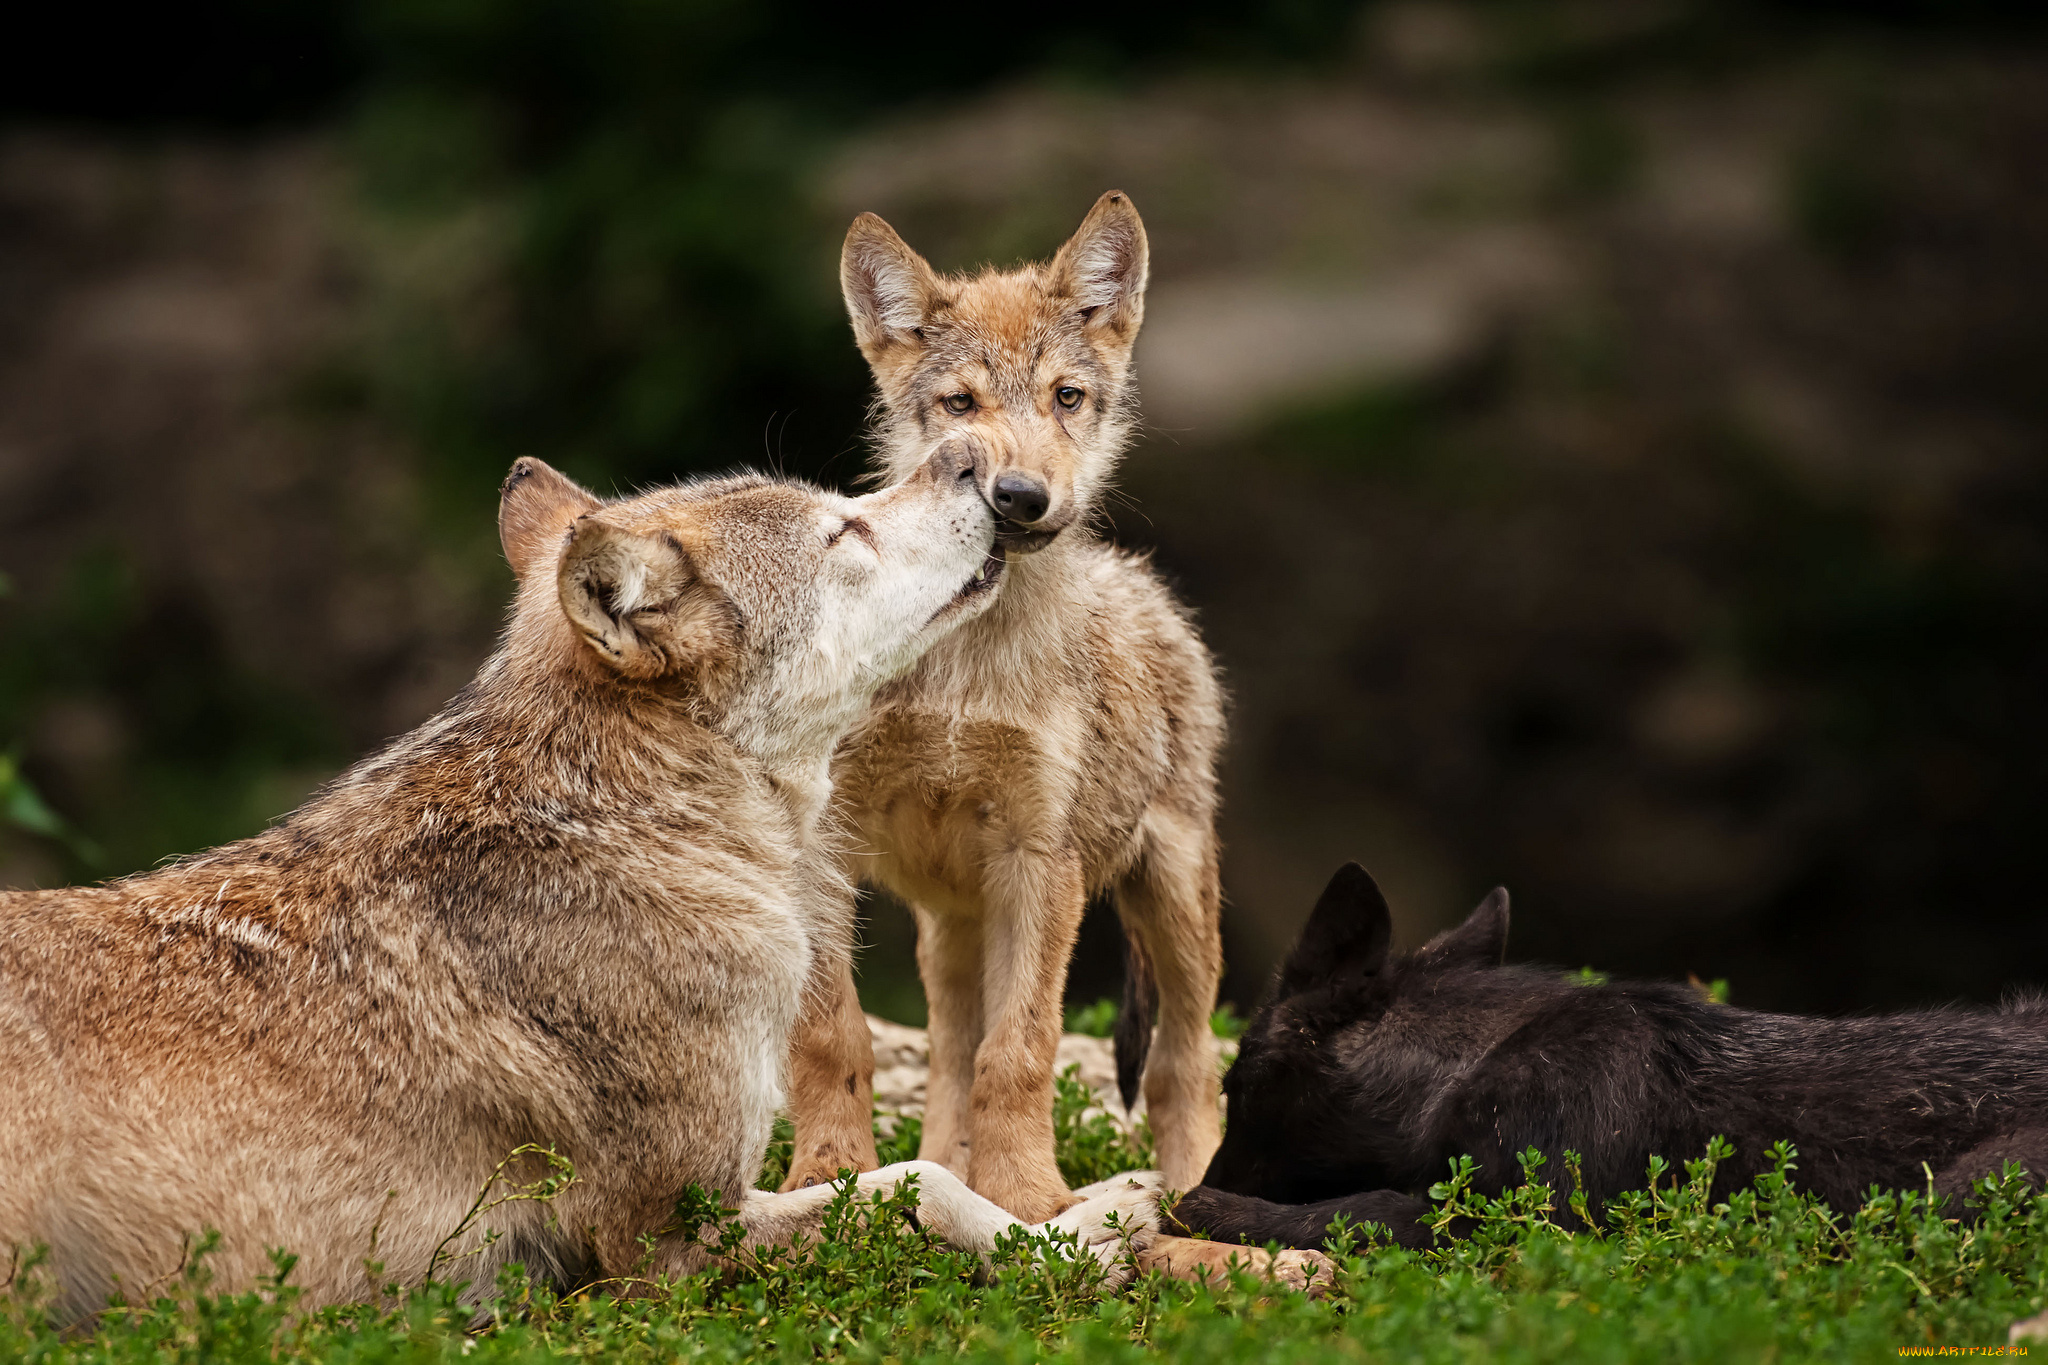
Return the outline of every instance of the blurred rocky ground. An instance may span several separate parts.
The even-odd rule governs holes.
[[[923,1116],[930,1070],[928,1038],[925,1029],[908,1026],[871,1014],[866,1017],[877,1064],[873,1083],[874,1107],[887,1113]],[[1147,1112],[1142,1094],[1129,1110],[1124,1108],[1118,1088],[1113,1045],[1109,1039],[1071,1031],[1061,1036],[1054,1061],[1057,1072],[1073,1067],[1076,1079],[1095,1094],[1095,1107],[1125,1125],[1132,1125]],[[1234,1040],[1218,1039],[1219,1063],[1227,1066],[1237,1053]]]
[[[2043,807],[2048,389],[2048,59],[2036,44],[1827,21],[1784,43],[1674,20],[1682,6],[1577,6],[1539,41],[1501,7],[1406,3],[1363,10],[1337,58],[1309,66],[1161,64],[1112,80],[1014,79],[933,97],[823,142],[797,166],[785,238],[726,299],[760,335],[676,322],[638,272],[645,234],[580,247],[607,263],[586,315],[522,303],[514,197],[490,188],[427,205],[377,189],[374,120],[287,135],[116,135],[20,124],[0,138],[0,689],[0,739],[77,838],[0,831],[0,886],[115,873],[257,827],[355,754],[416,722],[460,685],[488,647],[510,580],[491,553],[496,471],[530,449],[606,486],[746,460],[847,481],[858,471],[859,367],[831,311],[837,232],[856,210],[879,210],[943,268],[1048,253],[1104,187],[1126,188],[1147,218],[1156,272],[1138,357],[1148,419],[1110,520],[1119,540],[1149,546],[1198,611],[1236,699],[1224,794],[1230,997],[1249,1005],[1331,869],[1357,856],[1383,877],[1408,940],[1451,921],[1498,881],[1515,893],[1515,954],[1615,970],[1730,977],[1739,1003],[1840,1008],[1997,993],[2048,976],[2048,921],[2036,910],[2031,857]],[[863,990],[884,1014],[918,1016],[905,916],[874,913]],[[1116,992],[1113,922],[1086,927],[1072,998]],[[686,384],[787,333],[788,376]],[[579,328],[592,377],[568,404],[550,340]],[[727,211],[702,199],[663,207],[666,224]]]

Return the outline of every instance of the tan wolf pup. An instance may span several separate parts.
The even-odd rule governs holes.
[[[843,940],[846,895],[820,831],[833,749],[880,684],[989,605],[1003,569],[973,463],[956,441],[890,490],[855,500],[753,475],[689,484],[604,503],[537,461],[519,461],[502,491],[501,537],[520,584],[502,646],[445,710],[259,836],[104,886],[0,894],[0,1046],[10,1091],[0,1110],[0,1248],[47,1244],[62,1312],[87,1317],[116,1289],[134,1298],[177,1272],[186,1236],[217,1227],[216,1282],[237,1289],[268,1273],[267,1247],[299,1252],[298,1278],[313,1305],[374,1295],[366,1257],[399,1282],[420,1282],[498,1163],[524,1144],[552,1145],[577,1175],[550,1207],[511,1202],[448,1247],[462,1278],[485,1286],[513,1259],[555,1281],[681,1273],[703,1263],[703,1250],[663,1227],[693,1182],[735,1207],[756,1241],[816,1227],[830,1188],[780,1196],[753,1192],[780,1093],[788,1036],[818,944]],[[955,1244],[984,1253],[1014,1221],[940,1166],[916,1162],[863,1177],[863,1189],[919,1174],[926,1225]],[[1110,1260],[1109,1210],[1143,1232],[1156,1217],[1144,1179],[1100,1191],[1061,1223]],[[530,1156],[508,1178],[535,1177]]]
[[[1099,541],[1091,525],[1136,416],[1132,355],[1149,270],[1146,232],[1128,197],[1108,192],[1049,263],[941,277],[878,216],[861,215],[845,240],[840,277],[855,336],[878,384],[876,435],[885,482],[909,477],[934,439],[963,438],[982,455],[981,491],[1004,520],[999,542],[1009,565],[994,603],[882,692],[833,765],[839,808],[855,832],[849,874],[891,889],[913,907],[929,1014],[931,1071],[921,1154],[964,1174],[973,1188],[1024,1219],[1046,1218],[1071,1200],[1054,1160],[1050,1086],[1068,961],[1090,896],[1112,890],[1126,936],[1127,991],[1117,1039],[1121,1088],[1130,1103],[1141,1072],[1164,1179],[1176,1189],[1195,1186],[1219,1140],[1217,1065],[1209,1021],[1221,969],[1214,767],[1223,732],[1223,701],[1210,659],[1187,616],[1144,559]],[[846,957],[821,958],[817,1003],[799,1026],[791,1079],[797,1146],[787,1189],[876,1164],[869,1114],[873,1058]]]

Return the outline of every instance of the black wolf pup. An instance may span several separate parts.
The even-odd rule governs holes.
[[[1515,1154],[1532,1145],[1550,1156],[1579,1151],[1592,1209],[1641,1182],[1652,1153],[1676,1160],[1700,1154],[1717,1133],[1736,1147],[1716,1176],[1716,1198],[1749,1182],[1767,1165],[1766,1148],[1784,1138],[1798,1149],[1796,1181],[1840,1209],[1856,1207],[1869,1187],[1933,1188],[1953,1199],[2009,1159],[2048,1175],[2048,1002],[2026,998],[1997,1012],[1945,1009],[1877,1017],[1817,1020],[1717,1005],[1689,985],[1619,982],[1595,985],[1548,969],[1501,965],[1508,927],[1508,895],[1498,888],[1461,924],[1406,955],[1389,957],[1391,917],[1377,884],[1354,862],[1335,874],[1281,972],[1273,997],[1252,1020],[1225,1081],[1228,1120],[1224,1139],[1203,1180],[1174,1210],[1184,1229],[1225,1240],[1317,1247],[1335,1215],[1384,1224],[1402,1246],[1429,1245],[1427,1189],[1460,1153],[1476,1160],[1481,1191],[1494,1195],[1520,1180]]]

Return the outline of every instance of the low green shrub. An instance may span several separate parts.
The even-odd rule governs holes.
[[[286,1255],[272,1280],[246,1294],[209,1293],[202,1244],[179,1291],[107,1314],[93,1335],[56,1333],[23,1274],[0,1307],[0,1361],[169,1365],[207,1361],[359,1365],[552,1361],[824,1361],[999,1365],[1038,1359],[1068,1362],[1504,1361],[1678,1362],[1887,1360],[1949,1348],[2003,1348],[2009,1323],[2041,1308],[2048,1293],[2048,1205],[2013,1171],[1980,1183],[1969,1210],[1938,1208],[1925,1192],[1876,1192],[1855,1212],[1834,1212],[1796,1189],[1797,1155],[1781,1144],[1754,1185],[1716,1201],[1710,1189],[1729,1148],[1718,1140],[1682,1173],[1653,1160],[1645,1188],[1613,1202],[1598,1234],[1565,1232],[1559,1206],[1585,1213],[1572,1154],[1559,1157],[1565,1178],[1546,1185],[1541,1154],[1523,1154],[1524,1184],[1494,1199],[1477,1193],[1470,1160],[1459,1160],[1432,1193],[1440,1222],[1466,1231],[1460,1241],[1420,1254],[1383,1245],[1372,1228],[1339,1228],[1331,1246],[1341,1267],[1333,1293],[1318,1302],[1241,1277],[1209,1287],[1144,1276],[1122,1294],[1102,1295],[1095,1266],[1021,1239],[1004,1247],[988,1275],[970,1257],[935,1245],[909,1218],[915,1187],[862,1199],[842,1188],[818,1241],[738,1256],[734,1268],[623,1296],[603,1285],[561,1295],[510,1269],[481,1294],[435,1283],[376,1305],[298,1312]],[[1060,1085],[1062,1159],[1074,1179],[1145,1143],[1120,1134],[1069,1074]],[[686,1226],[712,1245],[737,1236],[716,1207],[700,1201],[678,1208]],[[887,1159],[915,1147],[915,1120],[889,1126]]]

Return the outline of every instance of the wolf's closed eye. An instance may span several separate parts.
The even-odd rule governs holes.
[[[868,523],[861,517],[848,518],[827,540],[827,549],[834,547],[849,533],[866,543],[870,549],[878,549],[874,534]]]

